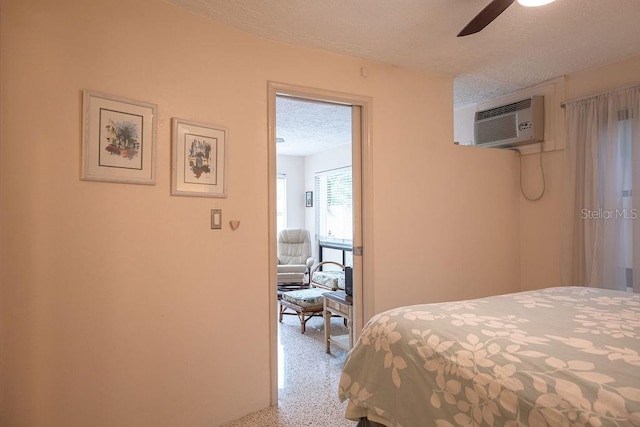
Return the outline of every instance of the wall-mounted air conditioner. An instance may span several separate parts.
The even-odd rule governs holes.
[[[496,148],[508,148],[526,144],[541,142],[544,138],[544,96],[534,96],[529,98],[516,102],[481,111],[475,113],[474,133],[476,146]]]

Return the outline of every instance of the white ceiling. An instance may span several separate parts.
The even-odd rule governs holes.
[[[352,124],[351,107],[343,105],[300,100],[279,96],[276,99],[276,123],[277,153],[283,155],[304,156],[335,148],[339,146],[351,143],[352,133]]]
[[[168,0],[181,7],[259,36],[288,43],[321,49],[414,69],[454,75],[454,107],[459,108],[532,86],[553,78],[640,54],[640,0],[559,0],[541,8],[527,8],[515,3],[480,33],[460,38],[455,36],[490,0]]]

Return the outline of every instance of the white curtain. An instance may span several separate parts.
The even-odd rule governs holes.
[[[565,284],[624,290],[631,285],[634,292],[640,292],[640,85],[566,103],[567,143],[565,157],[565,204],[562,275]]]

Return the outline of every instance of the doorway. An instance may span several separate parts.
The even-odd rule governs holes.
[[[364,243],[371,240],[370,219],[370,210],[364,200],[371,200],[367,193],[371,191],[370,187],[362,184],[371,173],[370,162],[371,158],[370,149],[369,131],[370,98],[270,82],[268,87],[269,181],[269,227],[270,293],[273,297],[270,303],[270,340],[272,405],[277,405],[278,397],[278,363],[277,340],[278,335],[276,285],[275,273],[277,261],[276,256],[278,220],[282,223],[281,216],[277,215],[278,200],[277,195],[278,169],[277,164],[278,144],[287,144],[286,137],[277,135],[278,102],[300,102],[321,107],[333,106],[348,110],[351,119],[350,134],[350,145],[353,216],[351,226],[353,278],[353,329],[356,337],[363,324],[364,313],[373,310],[372,304],[367,304],[369,297],[363,286],[363,278],[367,278],[372,252],[364,249]],[[315,186],[309,176],[310,171],[304,180],[303,191],[299,189],[299,200],[294,202],[304,207],[303,214],[305,228],[310,228],[314,235],[318,230],[316,223],[316,209],[304,204],[308,199],[307,192],[314,192]],[[316,260],[321,250],[316,240],[312,238]],[[373,284],[369,279],[367,288]],[[324,120],[321,116],[316,120]]]

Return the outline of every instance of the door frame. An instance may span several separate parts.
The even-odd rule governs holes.
[[[281,95],[322,102],[335,103],[359,107],[360,114],[354,114],[354,137],[352,142],[353,162],[352,166],[354,185],[360,187],[360,195],[354,195],[354,212],[359,211],[361,215],[355,215],[354,227],[358,227],[359,222],[361,233],[354,233],[354,247],[362,247],[362,256],[358,256],[354,250],[354,289],[354,316],[353,323],[354,339],[357,339],[366,319],[370,318],[374,313],[373,298],[373,225],[372,152],[371,127],[372,97],[344,93],[269,81],[268,86],[267,110],[268,128],[268,247],[269,275],[269,342],[271,393],[271,406],[277,406],[278,398],[278,355],[277,346],[278,324],[277,316],[278,310],[277,295],[276,180],[277,169],[276,160],[276,96]],[[359,139],[359,145],[355,139]]]

